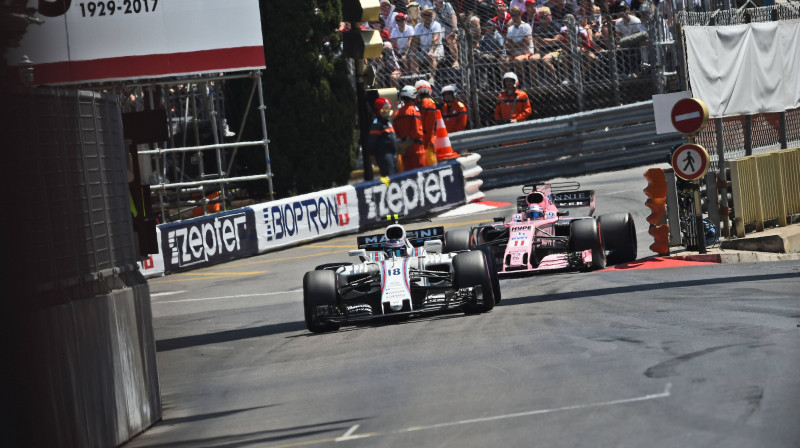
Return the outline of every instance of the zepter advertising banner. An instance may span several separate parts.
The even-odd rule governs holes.
[[[35,17],[44,21],[42,25],[30,24],[19,47],[9,50],[6,59],[10,65],[17,65],[24,54],[34,62],[34,84],[64,84],[138,78],[151,78],[189,74],[265,68],[258,0],[28,0],[28,6],[38,10]]]
[[[258,239],[258,251],[262,252],[300,242],[312,240],[321,236],[327,236],[345,233],[356,232],[359,228],[358,202],[355,187],[346,186],[250,206],[255,213]]]
[[[397,214],[408,217],[418,217],[466,203],[465,184],[462,167],[456,160],[429,167],[410,171],[371,182],[366,182],[356,185],[359,200],[358,205],[362,227],[371,227],[381,223],[387,215]]]
[[[165,272],[171,272],[190,270],[256,254],[257,248],[255,217],[252,209],[246,207],[188,220],[158,225],[160,250]]]

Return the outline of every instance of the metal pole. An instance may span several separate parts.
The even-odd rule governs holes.
[[[252,102],[257,86],[254,81],[251,91],[244,113],[240,127],[236,137],[236,143],[240,142],[246,122],[249,116],[249,113]],[[226,173],[230,174],[232,170],[232,166],[235,160],[238,151],[238,147],[233,149],[233,151],[227,166]]]
[[[356,96],[359,127],[359,142],[361,147],[362,153],[363,173],[364,181],[370,181],[374,179],[374,175],[366,146],[367,135],[369,131],[369,111],[367,111],[365,86],[363,76],[364,68],[364,59],[358,58],[354,60],[356,83]]]
[[[698,252],[701,254],[706,254],[707,250],[705,242],[705,230],[703,220],[700,193],[700,186],[699,181],[693,181],[694,213],[695,217],[696,233]]]
[[[219,136],[219,132],[217,120],[217,113],[215,105],[219,92],[215,91],[214,86],[211,81],[206,82],[207,102],[207,107],[209,110],[213,138],[215,146],[220,144]],[[219,148],[215,148],[218,171],[218,178],[222,178],[226,177],[226,173],[223,171],[221,149]],[[224,184],[220,184],[219,187],[220,194],[219,198],[221,201],[223,210],[227,210],[225,203],[225,188]]]
[[[718,167],[717,177],[718,185],[722,187],[719,188],[720,200],[720,207],[722,211],[722,228],[723,226],[722,234],[727,237],[730,236],[729,210],[729,206],[727,194],[727,190],[726,167],[724,151],[724,140],[723,123],[722,118],[715,119],[717,143]]]
[[[259,108],[261,120],[263,140],[266,160],[266,171],[268,182],[270,197],[274,201],[273,178],[269,149],[265,113],[266,108],[264,104],[263,93],[262,79],[260,71],[255,71],[254,74],[257,80],[259,96]]]

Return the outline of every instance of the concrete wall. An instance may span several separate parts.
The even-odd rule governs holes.
[[[0,387],[1,419],[8,429],[0,432],[0,446],[107,447],[122,444],[160,419],[161,409],[148,285],[137,269],[126,175],[126,158],[120,112],[116,99],[96,93],[62,89],[30,89],[3,94],[0,116],[0,139],[3,143],[1,180],[6,201],[0,218],[3,253],[0,337],[3,345],[0,353],[4,379]]]

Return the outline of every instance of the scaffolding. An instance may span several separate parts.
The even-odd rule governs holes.
[[[168,222],[235,208],[242,191],[235,187],[241,183],[267,180],[269,199],[274,199],[274,194],[261,71],[255,71],[206,75],[200,74],[149,80],[121,81],[105,84],[94,84],[82,87],[89,90],[99,90],[111,92],[117,96],[123,113],[165,109],[168,140],[154,144],[140,144],[137,149],[142,183],[150,186],[153,202],[157,204],[161,222]],[[226,108],[230,107],[230,101],[226,101],[224,85],[226,81],[249,78],[253,81],[246,106],[242,112],[238,132],[231,132],[227,122]],[[263,148],[266,165],[264,174],[231,176],[239,151],[243,148]],[[240,141],[256,93],[261,127],[261,140]]]

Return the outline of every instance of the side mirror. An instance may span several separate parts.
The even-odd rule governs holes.
[[[569,212],[568,210],[566,211],[559,211],[557,212],[557,216],[569,216]]]
[[[348,253],[349,256],[354,257],[359,257],[362,261],[366,259],[367,257],[366,250],[364,249],[357,249],[355,250],[350,250]]]
[[[433,253],[442,253],[443,247],[441,240],[426,240],[423,245],[425,251]]]
[[[493,220],[495,222],[505,222],[505,217],[501,217],[503,216],[499,217],[494,217]]]

